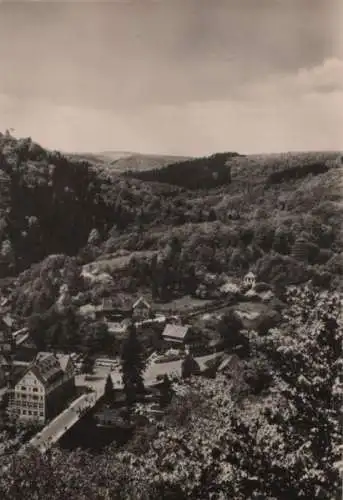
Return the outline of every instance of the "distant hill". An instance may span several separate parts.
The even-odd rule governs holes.
[[[130,171],[138,172],[163,168],[171,164],[187,160],[190,157],[167,155],[142,154],[133,152],[115,151],[106,151],[99,153],[89,153],[66,155],[81,160],[85,160],[104,168],[109,168],[113,171],[120,173]]]

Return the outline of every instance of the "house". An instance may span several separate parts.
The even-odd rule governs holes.
[[[106,297],[102,299],[102,303],[96,307],[96,318],[105,321],[110,321],[119,322],[126,318],[130,317],[132,313],[131,308],[118,307],[114,302],[111,297]]]
[[[74,395],[75,391],[74,367],[70,355],[57,355],[47,352],[39,352],[33,362],[28,366],[24,370],[17,379],[13,381],[11,389],[9,392],[9,400],[8,411],[10,418],[24,423],[33,422],[38,424],[42,424],[62,411],[68,399]]]
[[[239,292],[239,288],[235,283],[228,281],[221,286],[219,290],[223,295],[230,294],[238,294]]]
[[[129,319],[125,319],[121,321],[111,321],[107,322],[108,333],[115,336],[118,335],[123,335],[127,332],[130,321]]]
[[[138,321],[142,320],[147,319],[152,316],[152,309],[150,304],[142,297],[141,297],[133,304],[132,309],[132,316],[134,320]]]
[[[167,324],[162,334],[163,340],[169,343],[176,344],[181,344],[185,345],[191,338],[192,334],[190,325]]]
[[[84,305],[79,307],[78,312],[79,315],[83,317],[87,317],[91,319],[95,319],[96,317],[97,308],[94,305],[90,304],[86,304]]]
[[[256,282],[256,278],[255,275],[251,272],[249,272],[249,273],[245,275],[243,281],[243,285],[248,287],[252,288],[254,287]]]
[[[26,329],[22,329],[15,335],[16,347],[14,357],[15,361],[23,362],[27,362],[29,363],[33,361],[38,353],[38,349],[36,344],[32,338],[28,330]]]
[[[10,377],[12,364],[13,360],[13,356],[15,351],[15,341],[13,336],[11,330],[12,323],[6,321],[7,317],[2,317],[2,321],[0,323],[0,359],[1,377],[0,386],[3,387],[7,385],[9,381]]]

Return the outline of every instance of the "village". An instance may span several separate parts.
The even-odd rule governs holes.
[[[161,414],[166,396],[165,388],[173,381],[177,382],[192,374],[213,376],[213,369],[218,370],[229,361],[222,338],[211,326],[233,305],[245,328],[249,328],[270,309],[271,301],[276,300],[269,285],[256,283],[256,277],[250,271],[240,282],[227,279],[223,284],[212,275],[208,275],[194,297],[177,299],[171,304],[152,304],[142,295],[127,308],[114,307],[110,299],[104,299],[101,305],[95,306],[90,304],[80,307],[79,312],[83,317],[99,318],[106,323],[109,333],[114,337],[124,339],[129,328],[133,325],[139,338],[143,338],[147,331],[154,334],[148,345],[144,384],[146,393],[143,399],[151,413]],[[108,427],[125,426],[125,418],[122,373],[119,356],[102,355],[87,361],[81,352],[40,352],[26,327],[15,330],[15,322],[7,313],[1,317],[0,346],[0,390],[2,419],[15,427],[31,427],[30,443],[43,451],[55,443],[87,413],[92,410],[98,426]],[[108,392],[109,377],[112,392],[117,404],[108,404]],[[185,360],[192,360],[188,365],[189,374],[185,374]]]

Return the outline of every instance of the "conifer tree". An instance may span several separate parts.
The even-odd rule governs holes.
[[[142,346],[137,336],[137,332],[134,324],[132,322],[128,329],[128,334],[123,344],[121,355],[121,360],[122,378],[128,406],[130,406],[134,401],[137,394],[144,391],[143,373],[145,368],[144,354]]]
[[[94,370],[94,358],[93,358],[88,354],[86,354],[82,366],[82,372],[86,374],[93,374]]]
[[[195,374],[199,373],[200,369],[199,365],[192,355],[188,353],[185,357],[182,363],[181,368],[181,375],[183,379],[188,379],[194,374]]]
[[[163,383],[161,384],[160,391],[160,407],[163,408],[167,406],[171,401],[172,397],[172,384],[167,374],[165,374],[163,378]]]
[[[104,398],[105,402],[110,404],[111,406],[113,403],[115,398],[115,394],[114,387],[111,375],[109,374],[108,374],[105,385],[104,394]]]

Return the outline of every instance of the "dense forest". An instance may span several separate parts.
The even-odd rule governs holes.
[[[218,153],[208,157],[192,159],[172,163],[162,168],[157,168],[141,172],[131,171],[127,175],[146,181],[152,181],[166,183],[180,186],[189,189],[198,189],[203,188],[207,189],[231,183],[230,167],[229,160],[236,157],[241,156],[237,153]]]

